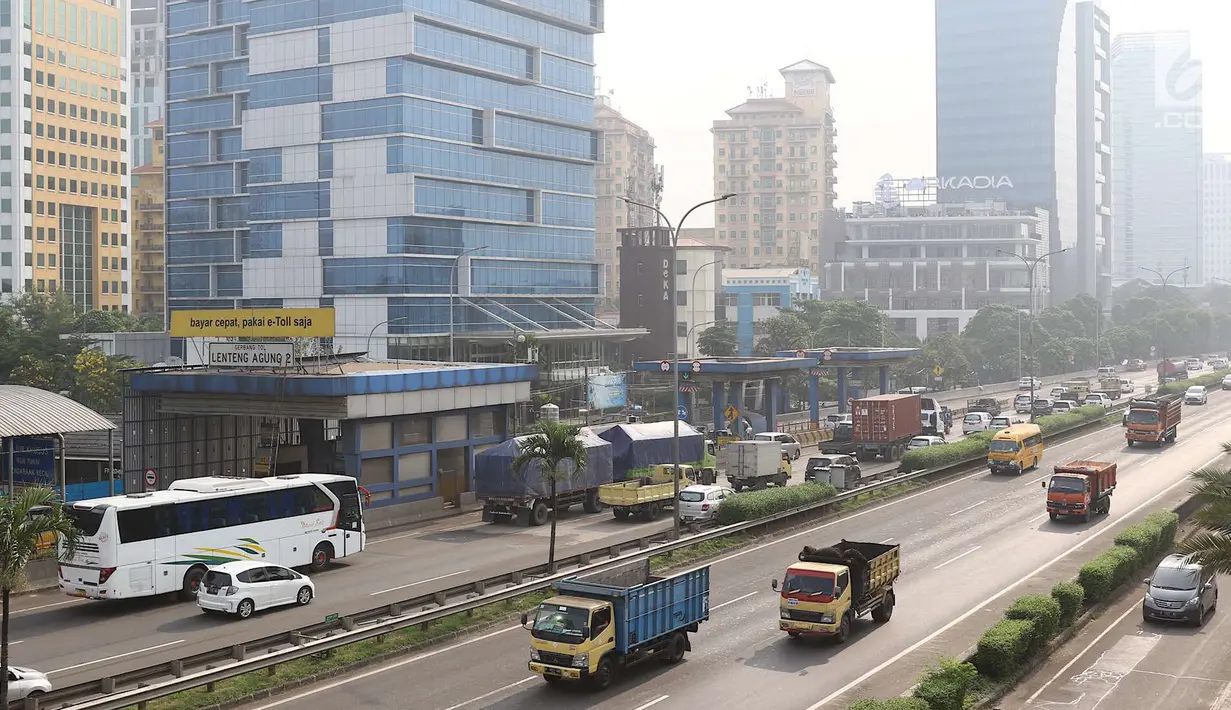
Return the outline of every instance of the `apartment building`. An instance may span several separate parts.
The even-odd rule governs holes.
[[[164,219],[165,193],[164,126],[161,120],[146,127],[151,137],[150,150],[151,162],[133,169],[133,212],[135,216],[133,227],[133,310],[139,316],[165,314],[165,238]]]
[[[605,306],[619,303],[619,244],[617,230],[626,227],[652,226],[657,224],[656,214],[651,209],[626,202],[622,197],[647,205],[657,205],[663,188],[661,168],[655,165],[655,142],[649,132],[629,120],[613,106],[609,96],[598,95],[595,104],[595,125],[600,134],[601,154],[595,177],[596,199],[596,236],[595,259],[600,269],[599,279]]]
[[[864,300],[885,311],[895,332],[913,334],[921,340],[938,333],[960,331],[982,306],[998,303],[1031,309],[1028,269],[1018,255],[1033,259],[1049,251],[1049,216],[1045,210],[1014,210],[1003,202],[989,201],[981,203],[910,205],[858,203],[845,216],[845,234],[826,248],[831,255],[822,261],[822,298]],[[1050,264],[1044,259],[1035,270],[1034,309],[1040,310],[1052,285]]]
[[[739,192],[738,196],[714,206],[718,245],[730,247],[730,265],[739,268],[767,266],[802,266],[814,263],[819,253],[822,217],[836,202],[836,132],[830,90],[835,80],[829,68],[805,59],[780,70],[786,86],[784,98],[771,97],[763,87],[758,95],[727,111],[728,119],[713,122],[715,195]]]
[[[131,85],[130,154],[132,166],[142,166],[152,163],[154,159],[153,125],[162,119],[166,98],[164,78],[166,66],[165,58],[166,44],[166,0],[131,0],[131,35],[130,79]]]
[[[1202,196],[1202,258],[1205,280],[1231,283],[1231,154],[1205,154]]]
[[[0,295],[27,291],[66,294],[80,310],[130,310],[132,302],[130,283],[127,52],[127,0],[35,0],[0,4]]]

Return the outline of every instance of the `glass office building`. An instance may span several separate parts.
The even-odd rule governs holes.
[[[1095,295],[1098,274],[1108,269],[1099,265],[1106,226],[1094,217],[1096,213],[1110,220],[1110,200],[1101,201],[1094,180],[1104,178],[1093,166],[1095,153],[1108,147],[1095,123],[1102,123],[1110,89],[1099,78],[1106,55],[1106,16],[1094,9],[1099,3],[1061,0],[936,0],[937,165],[941,183],[939,201],[946,203],[997,200],[1019,210],[1046,209],[1050,216],[1050,249],[1071,248],[1070,252],[1053,258],[1053,301],[1063,300],[1083,291]]]
[[[593,38],[603,27],[603,0],[208,0],[169,1],[167,5],[167,288],[169,309],[332,306],[337,310],[339,350],[365,349],[372,329],[371,354],[384,357],[391,341],[398,357],[440,357],[451,325],[457,333],[494,338],[520,332],[602,329],[593,319],[599,285],[594,256],[594,171],[601,147],[594,126]]]

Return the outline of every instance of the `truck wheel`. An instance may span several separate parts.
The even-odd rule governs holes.
[[[557,676],[549,676],[545,675],[541,677],[549,686],[554,687],[560,687],[561,678]]]
[[[630,513],[629,509],[621,508],[612,508],[613,515],[616,520],[623,520],[628,518]]]
[[[1050,512],[1049,510],[1049,517],[1051,521],[1056,521],[1058,517],[1058,515],[1054,512]]]
[[[1082,516],[1082,523],[1090,523],[1092,515],[1088,506],[1086,510]]]
[[[895,598],[892,591],[887,591],[880,605],[872,610],[871,617],[874,622],[881,624],[888,622],[892,616],[895,602]]]
[[[737,482],[733,482],[732,485],[733,490],[738,493],[742,491],[743,487],[742,483]]]
[[[766,484],[765,479],[758,478],[754,482],[752,486],[752,490],[761,490],[765,488]]]
[[[784,487],[788,486],[789,480],[789,476],[785,475],[780,475],[776,482],[777,487]]]
[[[787,631],[788,637],[793,640],[801,638],[801,632],[791,630],[793,631]]]
[[[591,690],[598,691],[604,690],[610,686],[613,680],[615,671],[614,666],[609,657],[605,657],[600,662],[595,672],[589,678]]]
[[[599,495],[597,490],[592,490],[587,492],[583,504],[583,510],[587,513],[599,513],[602,509],[602,505],[599,500]]]
[[[839,626],[838,632],[835,638],[836,643],[841,644],[845,643],[849,638],[851,630],[851,615],[847,612],[843,617]]]
[[[662,662],[666,665],[673,665],[679,663],[684,657],[686,649],[686,640],[683,633],[676,632],[668,641],[667,645],[662,654]]]
[[[651,522],[656,520],[660,517],[661,509],[659,502],[652,502],[647,504],[642,510],[642,517],[644,521]]]
[[[1109,496],[1105,501],[1102,507],[1102,514],[1109,514],[1110,510],[1111,500]]]
[[[1133,440],[1129,439],[1128,441],[1127,439],[1127,446],[1131,448],[1132,447],[1133,447],[1135,442]]]
[[[540,526],[548,522],[549,508],[545,502],[540,501],[535,503],[531,511],[530,518],[530,524],[533,526]]]

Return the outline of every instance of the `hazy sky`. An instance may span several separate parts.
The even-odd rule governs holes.
[[[613,104],[629,118],[651,132],[657,143],[657,160],[667,168],[664,210],[674,220],[688,207],[713,195],[710,125],[749,96],[748,89],[767,81],[774,96],[784,95],[779,69],[804,58],[829,66],[836,78],[833,100],[838,129],[839,205],[872,198],[875,180],[884,173],[905,177],[935,174],[934,4],[932,0],[616,0],[606,3],[606,33],[597,37],[597,70],[602,94],[614,90]],[[1231,6],[1220,0],[1103,0],[1114,33],[1183,30],[1192,32],[1195,57],[1204,61],[1204,143],[1206,152],[1231,152],[1231,50],[1224,35],[1231,22]],[[699,210],[687,226],[712,226],[712,211]]]

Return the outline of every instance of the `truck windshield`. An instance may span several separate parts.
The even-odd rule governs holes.
[[[543,604],[539,608],[531,630],[532,636],[543,640],[567,643],[576,643],[578,639],[583,638],[590,614],[588,610],[566,606]]]
[[[994,440],[989,443],[989,451],[996,452],[1016,452],[1020,450],[1020,442],[1008,440]]]
[[[788,594],[797,594],[815,596],[833,596],[835,581],[831,575],[822,576],[814,573],[805,573],[788,571],[783,584],[783,591]]]
[[[1085,480],[1078,478],[1057,476],[1052,479],[1050,485],[1049,490],[1061,493],[1083,493],[1085,490]]]
[[[1153,425],[1158,423],[1159,419],[1158,411],[1152,410],[1146,410],[1134,409],[1129,412],[1128,422],[1130,424]]]

